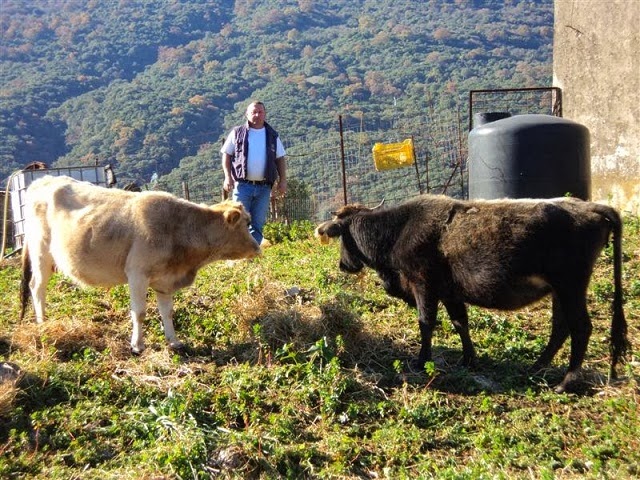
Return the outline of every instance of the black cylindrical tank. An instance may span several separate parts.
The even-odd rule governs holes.
[[[570,120],[548,115],[526,114],[497,120],[473,128],[468,137],[469,199],[521,198],[551,198],[569,195],[588,200],[591,192],[590,147],[589,131],[586,127]]]

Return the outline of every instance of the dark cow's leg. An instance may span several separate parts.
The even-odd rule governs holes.
[[[569,335],[569,330],[566,318],[562,308],[561,303],[554,293],[552,305],[552,324],[550,337],[547,345],[540,355],[538,359],[532,367],[534,372],[539,370],[549,365]]]
[[[568,369],[562,382],[555,388],[556,392],[561,393],[566,391],[572,383],[579,379],[579,375],[586,352],[588,343],[592,330],[592,325],[589,316],[586,303],[586,291],[579,290],[573,292],[565,297],[560,297],[562,304],[562,308],[565,313],[568,327],[571,339],[571,350]]]
[[[456,331],[460,336],[463,350],[463,364],[466,366],[475,366],[477,359],[474,346],[470,337],[468,326],[468,314],[465,304],[461,302],[449,301],[443,301],[445,306]]]
[[[419,369],[424,368],[425,363],[432,359],[432,336],[437,324],[438,297],[425,292],[416,292],[415,297],[418,310],[418,317],[421,340],[421,347],[419,355],[416,361],[415,367]]]

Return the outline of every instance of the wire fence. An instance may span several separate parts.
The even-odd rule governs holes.
[[[363,117],[341,117],[338,130],[327,132],[322,139],[290,138],[287,147],[290,174],[291,178],[304,178],[311,188],[309,197],[290,197],[272,210],[272,218],[282,220],[307,218],[314,221],[323,221],[330,217],[330,213],[346,203],[378,204],[383,198],[389,205],[421,193],[437,193],[465,199],[468,193],[467,144],[468,132],[472,127],[472,119],[477,114],[500,111],[510,115],[529,114],[533,113],[562,116],[562,99],[560,89],[553,87],[485,90],[470,91],[467,109],[463,113],[459,107],[454,111],[435,115],[428,104],[424,118],[386,121]],[[398,142],[410,138],[414,141],[415,165],[391,170],[376,171],[372,154],[373,144]],[[278,207],[287,213],[278,216]]]
[[[363,117],[341,116],[336,122],[336,128],[323,132],[321,136],[302,136],[285,138],[289,187],[286,198],[272,200],[269,220],[289,223],[297,220],[324,221],[330,217],[331,213],[346,203],[378,204],[383,198],[386,204],[396,203],[421,193],[443,193],[461,198],[466,195],[466,121],[456,113],[446,118],[441,117],[436,121],[410,122],[386,121],[375,118],[369,120]],[[376,143],[396,143],[408,139],[413,139],[415,163],[406,167],[377,171],[371,150]],[[195,202],[221,201],[224,195],[222,191],[212,193],[210,188],[197,188],[186,179],[181,192],[174,192]]]
[[[392,204],[421,193],[432,192],[441,193],[446,192],[454,196],[463,196],[466,170],[464,163],[466,156],[465,146],[458,142],[463,127],[457,118],[450,118],[445,121],[420,123],[391,125],[387,128],[368,129],[364,119],[347,119],[341,136],[338,132],[326,138],[328,143],[323,150],[323,154],[312,156],[306,154],[304,144],[295,143],[288,149],[291,153],[290,164],[292,173],[309,171],[308,162],[316,162],[322,167],[315,170],[317,177],[312,179],[313,195],[316,205],[313,219],[321,221],[330,216],[330,212],[347,203],[378,204],[383,198],[388,203]],[[399,168],[378,171],[375,166],[372,153],[373,146],[377,143],[395,143],[412,138],[415,155],[415,164]]]
[[[340,117],[338,123],[343,127],[324,132],[321,138],[308,136],[292,137],[284,139],[287,155],[287,168],[290,185],[295,184],[296,188],[290,188],[286,198],[273,200],[269,220],[289,223],[298,220],[323,221],[329,218],[332,212],[346,203],[378,204],[383,198],[386,204],[393,204],[421,193],[444,193],[462,198],[466,193],[466,127],[459,114],[447,118],[441,118],[436,122],[404,123],[372,119],[370,123],[363,117]],[[376,143],[394,143],[412,138],[415,152],[415,163],[406,167],[377,171],[371,150]],[[199,191],[186,185],[183,191],[189,191],[191,201],[211,201],[211,190]]]

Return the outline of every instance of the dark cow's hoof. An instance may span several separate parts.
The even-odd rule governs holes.
[[[562,382],[555,387],[554,391],[559,394],[565,393],[569,393],[581,395],[587,394],[591,387],[588,382],[586,382],[581,371],[579,372],[568,372],[563,379]]]
[[[175,352],[181,352],[185,350],[186,346],[183,342],[179,341],[173,341],[168,344],[169,349]]]
[[[576,381],[567,382],[563,381],[554,388],[554,392],[558,394],[570,394],[583,395],[588,392],[589,388],[584,382]]]
[[[479,361],[478,361],[477,357],[473,356],[474,357],[463,357],[460,363],[463,367],[465,367],[469,369],[477,369],[479,365]]]
[[[567,392],[567,386],[562,383],[561,383],[554,388],[554,392],[558,394],[568,393]]]
[[[431,360],[423,360],[419,358],[414,358],[408,362],[408,366],[410,373],[425,373],[425,365],[429,362],[431,362]]]

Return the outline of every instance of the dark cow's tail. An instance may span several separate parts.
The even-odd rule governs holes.
[[[20,293],[21,307],[20,320],[23,320],[30,297],[30,290],[29,286],[32,276],[32,268],[29,253],[26,242],[23,247],[22,256],[22,276],[20,286]]]
[[[622,265],[622,221],[619,214],[613,208],[602,205],[595,204],[597,212],[604,216],[610,223],[612,227],[613,241],[614,281],[614,296],[612,308],[613,310],[611,329],[610,347],[611,363],[610,376],[616,379],[616,366],[625,356],[631,347],[627,334],[627,325],[624,313],[623,306]]]

